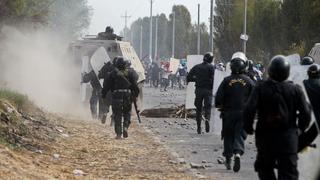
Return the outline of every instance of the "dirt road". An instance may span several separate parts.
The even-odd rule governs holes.
[[[156,143],[139,127],[134,124],[130,130],[130,138],[123,140],[115,140],[113,131],[110,127],[97,122],[74,119],[61,119],[54,122],[57,128],[57,136],[53,142],[41,142],[43,149],[32,151],[21,149],[12,149],[0,144],[0,179],[84,179],[192,179],[186,172],[188,170],[182,166],[170,163],[172,158],[164,148],[158,143]]]

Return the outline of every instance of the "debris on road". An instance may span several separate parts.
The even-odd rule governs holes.
[[[184,118],[186,113],[187,113],[187,117],[192,118],[194,118],[196,113],[194,109],[187,110],[185,109],[185,105],[178,105],[180,106],[162,107],[156,107],[148,109],[145,109],[141,114],[141,115],[146,117],[163,118]]]
[[[88,174],[86,173],[81,170],[75,169],[73,172],[75,176],[83,176]]]
[[[190,163],[191,168],[194,169],[205,169],[205,166],[203,165],[198,164],[194,163]]]

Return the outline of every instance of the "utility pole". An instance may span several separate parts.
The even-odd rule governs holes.
[[[244,11],[244,32],[242,40],[243,38],[243,53],[246,54],[246,44],[248,40],[247,29],[247,0],[245,0]]]
[[[140,31],[140,61],[143,57],[142,56],[142,45],[143,41],[142,43],[143,38],[142,40],[143,36],[143,27],[141,24]]]
[[[200,52],[200,4],[198,4],[198,24],[197,28],[198,26],[198,30],[197,45],[197,53],[199,56]]]
[[[152,64],[152,12],[153,4],[153,0],[150,0],[150,33],[149,48],[149,59]]]
[[[175,52],[175,17],[176,19],[175,15],[176,15],[174,11],[173,14],[173,24],[172,35],[173,33],[172,38],[172,58],[174,58]]]
[[[210,11],[210,33],[209,48],[210,48],[209,51],[212,52],[213,52],[213,0],[211,0]]]
[[[159,17],[158,15],[156,19],[156,23],[155,38],[155,51],[154,60],[156,60],[158,56],[158,21]]]
[[[130,18],[132,17],[127,15],[127,11],[126,11],[124,16],[120,16],[125,19],[125,23],[124,34],[124,39],[127,39],[126,28],[127,30],[127,22],[129,18]]]

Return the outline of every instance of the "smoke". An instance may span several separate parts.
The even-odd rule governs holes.
[[[68,50],[69,42],[57,34],[45,29],[29,31],[20,31],[12,27],[4,26],[1,30],[0,34],[5,37],[1,39],[0,52],[0,79],[6,83],[6,87],[25,94],[35,103],[45,109],[50,111],[71,114],[78,114],[83,111],[79,96],[80,74],[80,69],[71,59],[68,54]]]

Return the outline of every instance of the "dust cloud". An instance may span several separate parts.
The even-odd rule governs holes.
[[[0,82],[10,89],[26,94],[35,103],[46,110],[61,113],[65,113],[82,116],[87,114],[88,109],[84,109],[80,101],[79,93],[80,79],[80,67],[72,60],[70,52],[68,52],[69,41],[61,36],[46,29],[20,31],[12,27],[4,26],[0,33],[4,37],[1,37],[0,54]]]

